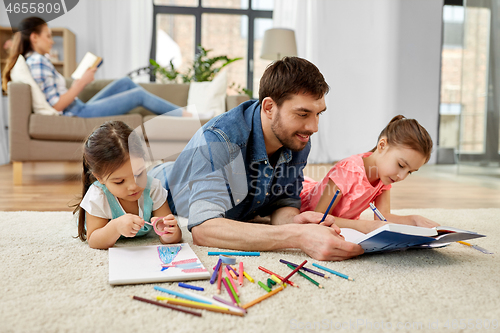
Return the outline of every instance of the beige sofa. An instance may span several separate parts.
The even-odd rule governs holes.
[[[14,171],[13,176],[15,185],[22,185],[22,163],[38,161],[79,161],[82,157],[82,142],[96,127],[109,120],[122,120],[134,129],[145,124],[156,126],[146,126],[146,134],[150,142],[154,141],[156,149],[161,151],[162,158],[171,159],[177,155],[187,143],[196,129],[200,128],[200,121],[187,118],[162,116],[158,117],[149,111],[140,107],[133,110],[128,114],[120,116],[93,118],[85,118],[41,115],[32,113],[31,90],[28,84],[10,82],[8,88],[9,110],[9,137],[10,155]],[[148,83],[142,85],[146,90],[179,106],[187,106],[189,84],[162,84]],[[97,80],[87,86],[79,96],[82,101],[86,102],[112,80]],[[244,95],[226,96],[226,111],[249,99]],[[71,85],[71,80],[67,80],[67,85]]]

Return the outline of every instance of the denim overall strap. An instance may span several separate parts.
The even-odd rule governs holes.
[[[124,210],[122,209],[115,196],[109,191],[105,185],[100,183],[99,181],[96,181],[92,184],[102,189],[106,197],[112,213],[112,219],[115,219],[125,214]],[[152,199],[150,195],[150,189],[153,178],[148,176],[147,184],[145,189],[143,193],[144,202],[143,213],[143,219],[149,222],[151,218],[152,213],[153,203]],[[142,236],[146,234],[154,228],[150,225],[146,224],[137,232],[136,236]]]

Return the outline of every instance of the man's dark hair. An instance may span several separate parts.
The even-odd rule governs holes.
[[[269,97],[279,106],[293,95],[300,93],[311,94],[319,99],[329,92],[329,87],[319,69],[313,64],[307,60],[297,57],[286,57],[281,60],[276,61],[267,67],[260,81],[259,94],[259,102],[261,105],[264,98]]]

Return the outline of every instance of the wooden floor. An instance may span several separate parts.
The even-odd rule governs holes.
[[[423,167],[404,181],[393,186],[391,198],[391,209],[418,208],[445,208],[449,209],[470,208],[500,208],[500,168],[491,169],[457,166],[428,165]],[[63,163],[40,162],[36,163],[24,163],[23,168],[23,186],[14,186],[12,179],[12,164],[0,165],[0,211],[18,211],[22,210],[43,211],[72,211],[71,205],[77,203],[77,199],[81,194],[80,174],[81,164],[77,163]],[[331,165],[309,165],[305,171],[306,175],[317,180],[321,179],[329,169]]]

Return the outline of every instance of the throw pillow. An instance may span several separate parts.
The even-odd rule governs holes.
[[[34,113],[38,114],[47,115],[60,115],[61,113],[56,110],[52,107],[50,105],[45,98],[45,96],[38,85],[34,80],[23,56],[20,54],[14,66],[11,71],[11,78],[13,82],[17,82],[24,83],[30,85],[31,89],[32,101],[32,106]]]
[[[191,82],[190,85],[188,95],[188,111],[192,112],[191,106],[195,106],[198,115],[200,119],[208,119],[226,112],[226,95],[227,83],[226,72],[224,71],[219,73],[211,82]]]

